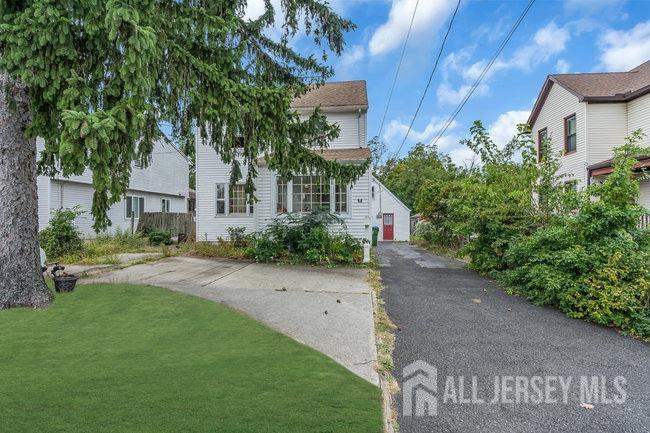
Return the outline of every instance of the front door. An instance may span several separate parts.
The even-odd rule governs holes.
[[[394,215],[391,213],[383,213],[383,240],[394,240]]]

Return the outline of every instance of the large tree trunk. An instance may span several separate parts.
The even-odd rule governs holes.
[[[0,309],[15,307],[29,307],[40,308],[48,306],[53,298],[45,283],[41,270],[38,235],[38,207],[36,173],[36,149],[35,140],[26,140],[24,133],[31,120],[29,98],[25,88],[21,84],[9,79],[7,75],[0,71]]]

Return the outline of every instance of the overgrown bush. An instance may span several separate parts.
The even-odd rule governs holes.
[[[171,245],[172,243],[171,235],[170,231],[166,230],[158,229],[151,229],[148,233],[148,239],[150,244],[154,246],[165,245]]]
[[[305,261],[313,263],[328,263],[337,262],[350,263],[359,261],[362,257],[362,244],[347,233],[331,234],[327,228],[334,226],[344,227],[343,221],[337,216],[329,212],[318,210],[305,215],[299,214],[291,214],[277,218],[263,231],[251,236],[247,254],[258,261],[268,261],[285,259],[295,261]]]
[[[78,207],[70,209],[63,209],[55,210],[46,228],[41,231],[39,236],[41,246],[45,252],[48,260],[50,262],[70,253],[77,253],[83,250],[84,245],[79,232],[76,228],[74,224],[75,219],[83,213]]]
[[[246,229],[245,227],[227,227],[227,231],[229,235],[229,238],[233,245],[237,247],[246,247],[248,244],[249,236],[245,233]]]
[[[552,153],[548,141],[541,143],[543,159],[538,163],[530,130],[521,125],[518,135],[504,148],[498,148],[478,121],[471,129],[472,137],[463,142],[480,156],[483,165],[460,173],[451,179],[419,179],[420,186],[415,203],[416,209],[428,222],[418,226],[415,233],[416,239],[439,250],[453,242],[454,237],[463,236],[468,241],[459,253],[470,259],[470,266],[478,271],[490,274],[511,291],[524,295],[537,304],[556,306],[571,316],[618,328],[650,339],[650,317],[648,289],[650,285],[650,233],[637,228],[639,218],[646,210],[635,203],[639,192],[638,176],[632,170],[637,155],[650,154],[650,149],[636,146],[642,136],[641,130],[633,132],[622,147],[615,149],[614,170],[602,184],[594,183],[581,192],[565,187],[566,179],[557,174],[561,156]]]

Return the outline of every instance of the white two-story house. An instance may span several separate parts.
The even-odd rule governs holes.
[[[200,134],[196,134],[196,235],[198,241],[211,241],[228,238],[228,227],[244,227],[248,233],[263,230],[273,219],[288,213],[305,213],[316,209],[325,208],[337,214],[343,219],[347,232],[359,239],[369,239],[371,226],[382,220],[375,215],[371,216],[373,210],[372,177],[369,170],[352,184],[343,186],[332,179],[306,173],[295,173],[291,179],[284,181],[265,165],[263,158],[257,160],[258,175],[255,181],[257,202],[252,205],[248,204],[244,184],[230,185],[230,164],[224,164],[209,142],[203,142]],[[313,150],[325,158],[348,164],[362,164],[371,157],[367,142],[366,119],[368,108],[366,81],[330,82],[313,90],[292,102],[292,108],[306,118],[319,106],[329,122],[337,124],[340,130],[339,136],[329,143],[328,149]],[[387,221],[392,225],[405,224],[408,228],[408,217],[403,221],[388,217]],[[242,160],[242,175],[246,177],[247,169]],[[401,234],[402,230],[390,228],[392,232]]]
[[[623,144],[625,137],[635,130],[642,129],[646,135],[640,145],[650,147],[650,60],[641,65],[627,72],[560,74],[548,76],[537,99],[528,121],[538,144],[538,158],[541,158],[539,144],[546,138],[550,139],[552,153],[562,153],[559,173],[565,174],[580,188],[601,179],[611,172],[613,149]],[[641,188],[639,203],[645,206],[650,214],[650,181],[640,174],[643,169],[650,166],[650,156],[641,157],[635,168],[639,173]]]
[[[107,214],[112,224],[105,232],[111,233],[118,229],[125,231],[130,230],[133,216],[134,229],[137,228],[138,221],[143,212],[173,212],[180,213],[187,212],[187,203],[189,196],[189,161],[169,140],[161,139],[155,143],[149,166],[143,168],[133,162],[129,186],[124,198],[110,207]],[[83,174],[66,177],[58,175],[52,178],[45,176],[37,176],[38,194],[39,231],[46,227],[55,209],[78,207],[83,213],[75,221],[76,228],[86,237],[94,237],[93,218],[90,212],[94,190],[92,186],[92,172],[86,168]],[[44,140],[37,138],[37,149],[39,153],[44,149]]]

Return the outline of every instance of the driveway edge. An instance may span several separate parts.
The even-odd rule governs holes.
[[[376,369],[378,374],[382,398],[382,408],[384,433],[395,433],[399,430],[393,396],[399,392],[399,386],[392,374],[393,366],[392,354],[395,340],[394,331],[395,327],[385,310],[384,303],[381,298],[382,286],[377,257],[373,252],[368,273],[368,282],[371,287],[371,294],[375,333],[375,341],[377,352],[377,360]]]

